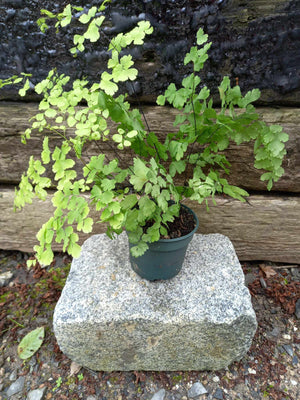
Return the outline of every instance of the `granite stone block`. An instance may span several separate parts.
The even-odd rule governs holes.
[[[171,280],[151,282],[142,279],[132,270],[129,261],[129,248],[126,234],[122,234],[112,241],[104,234],[92,236],[84,243],[80,257],[73,260],[69,276],[54,312],[54,331],[61,350],[78,364],[94,370],[110,371],[131,370],[217,370],[225,367],[244,356],[250,346],[257,327],[256,319],[248,289],[244,286],[244,276],[232,244],[228,238],[219,234],[202,235],[196,234],[190,243],[181,272]]]

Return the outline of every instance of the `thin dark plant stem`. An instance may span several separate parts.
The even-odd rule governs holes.
[[[120,164],[124,164],[124,162],[120,157],[116,151],[113,147],[114,146],[110,145],[107,141],[107,143],[111,149],[112,149],[120,163]],[[95,141],[96,145],[101,153],[103,153],[103,152],[100,147],[99,143],[96,142],[98,141]],[[111,161],[108,156],[104,153],[104,154],[106,158],[109,162]],[[130,186],[130,183],[127,177],[125,178],[126,182],[127,180],[128,186]],[[130,166],[128,166],[128,168],[133,174],[133,172]]]
[[[11,317],[7,317],[8,321],[9,320],[18,326],[22,328],[25,328],[25,326],[21,324],[12,318]]]
[[[191,100],[192,107],[193,111],[194,124],[194,128],[195,138],[197,134],[197,126],[195,112],[194,104],[194,100],[193,100],[195,92],[194,79],[193,80],[193,84]],[[187,158],[187,165],[189,165],[192,152],[194,148],[195,140],[194,141],[190,147],[189,152]],[[187,180],[187,173],[188,169],[186,167],[184,179],[184,184]],[[194,76],[195,70],[194,72],[193,70],[193,78]]]
[[[149,134],[151,132],[149,124],[138,97],[136,91],[132,82],[130,82],[130,85],[133,93],[138,105],[138,108],[142,116],[146,126],[146,127]],[[161,161],[161,158],[159,154],[158,150],[155,144],[154,143],[154,148],[155,150],[159,161]],[[102,32],[104,36],[105,36],[107,40],[111,40],[108,37],[105,33],[106,32]],[[112,43],[112,46],[117,52],[120,56],[120,53]],[[141,152],[141,147],[140,150]],[[111,44],[111,41],[110,42]]]

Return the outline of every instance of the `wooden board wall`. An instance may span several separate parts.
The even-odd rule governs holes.
[[[217,197],[217,207],[210,203],[210,212],[206,213],[205,206],[196,206],[196,212],[200,220],[199,233],[219,233],[227,235],[233,242],[240,260],[265,260],[289,263],[300,263],[300,135],[299,131],[300,121],[299,109],[287,108],[274,109],[267,108],[259,110],[267,123],[281,123],[291,138],[287,146],[288,153],[285,162],[286,175],[275,185],[273,193],[251,194],[248,203],[243,203],[227,198]],[[28,126],[28,120],[38,107],[34,104],[14,103],[0,103],[0,249],[22,250],[30,252],[36,242],[35,235],[41,226],[51,215],[51,197],[45,202],[36,200],[34,204],[26,206],[21,212],[13,213],[14,186],[27,166],[29,154],[39,154],[42,139],[38,134],[25,146],[20,143],[20,135]],[[239,150],[233,145],[228,151],[228,157],[232,163],[233,172],[231,182],[258,193],[265,189],[265,185],[258,180],[259,173],[251,166],[253,156],[250,145],[245,145]],[[172,130],[173,111],[165,108],[153,107],[146,107],[145,112],[152,129],[162,135]],[[95,224],[95,233],[102,233],[106,228],[101,224]],[[96,149],[91,146],[88,150],[89,154],[96,154]],[[81,243],[88,235],[80,235]],[[61,250],[61,245],[56,245],[55,250]]]
[[[28,126],[28,120],[37,110],[37,105],[33,103],[9,103],[1,102],[0,107],[0,184],[18,183],[22,174],[27,168],[30,155],[39,156],[42,142],[41,135],[35,134],[25,147],[20,141],[20,136]],[[281,124],[290,136],[290,140],[287,144],[287,155],[284,162],[285,174],[273,187],[273,191],[282,191],[296,193],[300,193],[300,114],[299,109],[289,108],[266,108],[258,110],[268,124]],[[231,145],[225,153],[232,165],[232,172],[229,179],[230,183],[238,186],[242,186],[247,190],[266,190],[266,184],[259,179],[261,172],[253,168],[253,143],[248,143],[241,146]],[[174,131],[173,122],[177,111],[166,107],[148,107],[144,109],[147,120],[151,129],[162,136],[169,132]],[[94,145],[88,145],[85,152],[90,155],[97,154],[99,149]],[[108,156],[114,156],[110,148],[106,145],[104,149]],[[130,157],[129,153],[123,152],[122,158],[126,161]],[[59,142],[57,136],[53,141],[53,145]],[[78,162],[78,170],[82,168],[82,164]]]
[[[299,244],[300,232],[299,218],[300,214],[300,198],[296,196],[279,197],[275,196],[254,195],[249,197],[248,203],[242,203],[233,199],[217,198],[217,205],[209,204],[209,212],[206,211],[206,207],[193,204],[193,208],[197,214],[200,222],[198,233],[206,234],[211,233],[220,233],[229,237],[233,241],[239,260],[266,260],[290,263],[300,263],[300,248]],[[44,202],[38,199],[31,205],[26,205],[24,210],[12,213],[14,192],[12,188],[0,188],[0,207],[1,211],[0,228],[0,249],[14,249],[31,252],[33,247],[37,243],[35,235],[43,224],[50,218],[53,208],[51,202],[51,196]],[[105,229],[104,224],[94,224],[94,233],[103,233]],[[81,243],[90,235],[80,234]],[[55,244],[54,248],[58,251],[62,248],[60,244]],[[97,214],[93,209],[90,214],[97,219]]]
[[[50,69],[56,67],[58,72],[71,76],[71,80],[84,76],[90,81],[97,82],[107,63],[107,37],[133,28],[140,19],[148,19],[153,25],[154,29],[152,35],[147,35],[144,46],[130,46],[127,51],[132,55],[139,73],[133,87],[139,98],[145,101],[152,101],[165,90],[170,82],[179,85],[186,74],[190,72],[190,66],[183,63],[184,56],[195,43],[196,32],[201,26],[208,35],[213,44],[209,51],[209,58],[200,72],[201,79],[214,93],[218,93],[217,88],[224,75],[229,76],[233,84],[238,77],[243,93],[256,87],[262,90],[261,100],[266,104],[285,104],[300,106],[300,87],[298,71],[299,63],[298,55],[300,42],[299,30],[299,21],[300,13],[299,0],[196,0],[164,1],[112,0],[106,7],[105,36],[101,35],[100,42],[88,44],[87,51],[74,59],[68,50],[73,44],[73,33],[82,34],[84,26],[74,23],[56,33],[56,29],[49,29],[45,34],[41,34],[36,22],[40,15],[40,9],[46,9],[56,14],[62,11],[66,1],[41,0],[37,1],[3,0],[0,3],[1,29],[1,50],[0,77],[7,77],[21,72],[32,73],[31,83],[35,84],[46,77]],[[6,86],[0,91],[0,99],[18,99],[17,88]],[[130,84],[125,90],[135,97]],[[27,99],[31,99],[34,94],[29,92]],[[92,2],[76,2],[87,5]]]

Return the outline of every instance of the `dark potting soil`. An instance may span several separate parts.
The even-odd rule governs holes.
[[[171,239],[180,237],[189,234],[195,227],[196,222],[195,221],[194,216],[183,207],[181,207],[180,210],[179,216],[175,218],[173,222],[169,222],[168,225],[168,235],[161,238],[167,239]]]
[[[169,239],[178,238],[186,235],[190,233],[195,227],[196,223],[193,215],[189,212],[183,207],[180,208],[179,216],[174,218],[174,222],[169,222],[167,227],[166,227],[168,231],[168,235],[162,236],[161,235],[161,239]],[[151,221],[144,226],[144,232],[152,225]]]

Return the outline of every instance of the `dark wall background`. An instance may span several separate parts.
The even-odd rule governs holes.
[[[141,100],[151,102],[172,82],[179,84],[188,70],[183,64],[184,54],[193,43],[197,29],[201,26],[213,42],[205,68],[201,73],[202,80],[215,91],[223,75],[229,75],[233,84],[237,80],[244,91],[257,87],[262,90],[262,101],[266,104],[291,105],[296,106],[300,104],[300,0],[212,0],[208,1],[196,0],[160,0],[115,0],[107,7],[107,13],[110,17],[105,29],[107,35],[130,29],[141,19],[148,19],[154,27],[154,33],[148,38],[143,48],[133,48],[131,51],[140,70],[138,81],[134,83],[135,90]],[[39,31],[35,21],[40,17],[39,9],[44,8],[54,12],[60,12],[69,1],[31,0],[1,0],[0,7],[0,78],[23,72],[35,74],[31,81],[34,84],[45,77],[51,67],[56,66],[59,71],[77,78],[85,76],[97,80],[105,67],[108,55],[105,50],[108,41],[104,38],[97,46],[88,46],[88,52],[75,59],[67,52],[72,45],[72,35],[81,28],[73,25],[71,29],[62,29],[58,35],[52,30],[44,34]],[[0,100],[17,99],[16,89],[7,87],[1,90]],[[88,6],[99,5],[99,1],[85,1],[74,0],[71,4]],[[127,87],[128,92],[132,94],[132,87]]]

